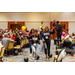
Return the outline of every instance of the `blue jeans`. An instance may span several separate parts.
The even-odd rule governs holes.
[[[31,42],[29,41],[30,53],[32,53]]]
[[[32,47],[32,53],[35,54],[35,58],[37,58],[37,50],[38,44],[30,46]]]
[[[40,40],[41,49],[39,50],[42,52],[44,52],[44,44],[42,40]]]

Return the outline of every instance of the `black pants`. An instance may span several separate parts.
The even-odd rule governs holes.
[[[58,45],[59,45],[59,40],[61,42],[61,35],[60,34],[57,34],[57,41],[58,41]],[[60,39],[60,40],[59,39]]]
[[[48,54],[49,57],[50,55],[50,42],[45,42],[44,44],[45,50],[44,48],[45,51],[46,56]],[[47,49],[46,47],[47,45]],[[46,45],[46,46],[45,47],[45,45]]]

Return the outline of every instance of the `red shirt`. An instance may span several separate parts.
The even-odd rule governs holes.
[[[31,33],[27,34],[30,36],[31,36]],[[29,41],[31,41],[30,38]]]
[[[12,36],[11,39],[14,40],[15,38],[15,36]]]

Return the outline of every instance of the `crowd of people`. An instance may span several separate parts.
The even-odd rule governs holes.
[[[74,41],[75,43],[75,36],[74,38],[75,34],[70,35],[72,34],[66,34],[66,32],[63,28],[62,30],[62,25],[59,24],[59,21],[55,22],[57,23],[57,25],[52,27],[52,30],[50,30],[48,26],[44,27],[42,26],[36,29],[32,28],[29,32],[26,28],[23,32],[22,29],[18,30],[17,27],[13,32],[11,28],[8,32],[8,30],[2,30],[1,28],[0,33],[0,46],[1,44],[4,45],[5,49],[7,49],[8,45],[9,42],[13,42],[14,43],[13,47],[14,47],[21,44],[21,40],[23,40],[27,38],[28,40],[30,51],[30,57],[32,57],[32,55],[35,55],[35,59],[39,58],[39,55],[37,53],[38,44],[40,43],[41,47],[40,50],[41,54],[43,52],[45,52],[46,58],[46,60],[50,60],[50,59],[52,55],[50,52],[51,40],[50,38],[51,34],[55,34],[55,28],[57,31],[57,43],[59,46],[59,40],[61,43],[63,38],[68,38],[68,41],[69,39],[72,43]]]

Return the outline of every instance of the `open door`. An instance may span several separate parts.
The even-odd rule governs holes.
[[[11,30],[15,30],[17,28],[20,30],[22,26],[25,26],[25,22],[8,22],[8,30],[13,29]]]

